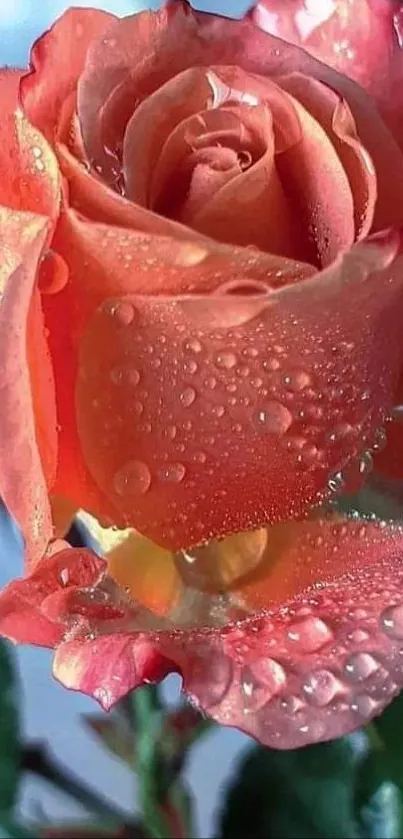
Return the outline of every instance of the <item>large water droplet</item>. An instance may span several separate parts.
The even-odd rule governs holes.
[[[180,400],[183,406],[187,408],[191,406],[195,400],[196,396],[196,392],[193,388],[189,387],[183,390],[180,395]]]
[[[285,434],[291,425],[293,420],[292,415],[288,409],[280,403],[272,401],[266,403],[257,410],[253,416],[253,424],[256,430],[260,433],[271,433],[281,435]]]
[[[148,466],[142,461],[133,460],[124,465],[115,475],[114,480],[114,487],[117,494],[122,496],[131,495],[137,495],[146,493],[150,486],[151,482],[151,475]]]
[[[384,610],[381,616],[381,624],[385,632],[392,637],[403,638],[403,605],[395,605]]]
[[[293,622],[287,632],[288,639],[297,647],[305,652],[314,652],[332,640],[333,634],[330,628],[319,618],[312,615],[300,621]]]
[[[203,351],[202,345],[197,338],[187,338],[183,344],[183,348],[185,352],[190,353],[198,354]]]
[[[329,704],[342,689],[342,686],[340,682],[331,671],[325,669],[321,669],[311,673],[306,679],[303,685],[303,690],[307,697],[309,704],[319,707],[323,707]]]
[[[166,482],[180,483],[183,479],[186,473],[186,469],[184,465],[178,462],[179,463],[170,463],[160,469],[158,472],[159,481]]]
[[[236,355],[233,353],[228,351],[224,351],[219,353],[215,356],[215,363],[218,368],[231,369],[236,365],[237,361]]]
[[[117,303],[111,311],[113,315],[123,326],[127,326],[131,324],[134,318],[135,311],[133,305],[126,301]]]
[[[379,662],[370,653],[364,652],[356,652],[349,657],[345,663],[344,669],[349,681],[356,682],[361,682],[368,678],[379,669]]]
[[[399,404],[400,405],[396,405],[391,409],[390,414],[391,418],[399,422],[403,422],[403,405]]]
[[[337,472],[330,476],[328,480],[328,487],[332,492],[336,492],[341,489],[344,485],[344,480],[343,476],[341,472]]]
[[[312,384],[312,381],[310,376],[307,372],[303,371],[294,371],[289,373],[284,376],[284,383],[289,390],[297,392],[301,391]]]

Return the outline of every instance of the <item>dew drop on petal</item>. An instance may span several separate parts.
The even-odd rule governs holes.
[[[131,303],[124,301],[117,304],[113,312],[114,316],[122,325],[127,326],[131,324],[134,318],[135,311],[133,306]]]
[[[124,465],[114,476],[114,487],[117,494],[121,496],[134,495],[141,495],[147,492],[151,483],[151,474],[147,465],[141,461],[133,460]]]
[[[183,344],[183,348],[186,353],[192,353],[197,354],[201,353],[203,348],[201,342],[196,338],[187,338]]]
[[[396,606],[392,606],[384,610],[381,616],[381,623],[382,627],[387,634],[393,637],[399,638],[403,638],[403,605],[398,605]]]
[[[196,396],[196,392],[194,388],[188,387],[183,390],[180,395],[180,400],[181,404],[185,407],[190,407],[194,403]]]
[[[158,477],[160,481],[165,482],[180,483],[184,478],[186,473],[186,469],[183,464],[178,462],[179,463],[170,463],[163,467],[158,471]]]
[[[311,672],[303,684],[303,689],[309,704],[319,707],[323,707],[329,704],[338,693],[342,691],[342,684],[331,671],[325,669],[322,669]]]
[[[255,429],[260,433],[269,433],[281,435],[285,434],[293,422],[293,418],[291,413],[286,407],[279,403],[274,401],[267,402],[256,411],[253,416],[253,424]]]
[[[306,652],[314,652],[332,640],[333,634],[330,628],[319,618],[313,616],[309,616],[301,621],[297,621],[291,624],[287,632],[287,636],[290,642],[297,648]]]
[[[218,368],[230,369],[234,367],[237,363],[237,359],[235,354],[231,352],[224,351],[217,354],[215,358],[215,363]]]
[[[344,668],[347,677],[350,681],[357,682],[363,681],[368,678],[379,669],[379,662],[370,653],[364,652],[356,652],[349,657],[345,663]]]

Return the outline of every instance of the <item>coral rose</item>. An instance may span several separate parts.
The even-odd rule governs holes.
[[[14,640],[56,647],[55,674],[66,686],[91,693],[107,708],[133,687],[176,670],[182,674],[187,694],[220,722],[239,726],[272,746],[289,747],[336,736],[377,714],[403,684],[399,653],[403,628],[401,529],[311,510],[339,490],[357,488],[384,440],[383,427],[394,398],[402,364],[401,315],[403,303],[403,156],[395,137],[362,87],[297,47],[263,31],[256,9],[239,21],[198,13],[182,2],[170,2],[157,12],[144,12],[122,19],[92,9],[68,11],[33,47],[30,73],[4,71],[0,79],[3,110],[1,150],[2,390],[0,485],[5,504],[24,532],[28,576],[7,586],[0,598],[0,631]],[[106,554],[104,559],[59,540],[77,509]]]

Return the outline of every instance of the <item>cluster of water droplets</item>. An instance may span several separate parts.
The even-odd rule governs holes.
[[[336,373],[332,359],[326,358],[326,348],[321,350],[321,336],[309,336],[299,355],[299,363],[291,360],[288,346],[272,339],[266,319],[256,320],[249,335],[244,328],[237,304],[232,302],[226,307],[225,329],[215,328],[209,333],[188,327],[178,315],[177,304],[161,304],[160,329],[153,342],[143,330],[135,306],[124,300],[109,306],[108,311],[120,328],[128,329],[133,343],[133,365],[125,352],[125,361],[110,370],[110,379],[114,387],[129,386],[132,394],[128,411],[136,423],[140,442],[137,450],[142,451],[141,441],[155,434],[163,439],[150,462],[136,458],[121,465],[114,476],[113,485],[118,496],[143,495],[159,483],[178,484],[193,480],[200,465],[220,483],[216,462],[242,457],[242,452],[251,458],[261,449],[259,441],[263,438],[282,448],[289,463],[302,472],[326,470],[333,451],[341,448],[340,468],[329,472],[328,487],[332,492],[343,488],[352,470],[363,479],[372,468],[372,452],[380,449],[385,443],[384,431],[380,428],[373,434],[371,430],[372,419],[370,410],[359,423],[348,422],[345,407],[355,401],[366,401],[371,408],[371,389],[354,383],[352,378],[354,342],[340,341],[332,350],[343,361]],[[182,304],[187,316],[198,303],[191,300]],[[159,403],[149,402],[149,392],[160,390]],[[236,326],[230,328],[231,307]],[[169,332],[165,333],[163,326],[169,317]],[[285,323],[285,330],[293,327]]]
[[[395,585],[391,594],[394,605],[383,608],[382,583],[368,588],[365,579],[362,586],[369,599],[352,590],[350,601],[321,599],[320,594],[300,600],[298,608],[283,609],[279,614],[265,617],[224,630],[220,647],[213,643],[207,654],[202,651],[188,667],[185,676],[186,687],[194,698],[219,721],[239,725],[270,745],[289,748],[336,736],[362,725],[383,709],[403,685],[403,600]]]

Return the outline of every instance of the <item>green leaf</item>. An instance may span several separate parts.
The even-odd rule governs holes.
[[[359,769],[356,788],[356,808],[357,818],[362,834],[367,839],[400,839],[403,834],[403,798],[399,788],[390,776],[390,769],[387,756],[376,754],[372,750],[364,760]]]
[[[0,640],[0,812],[9,813],[15,802],[19,776],[20,760],[19,725],[17,682],[10,649],[6,643]]]
[[[358,816],[365,835],[377,839],[399,839],[403,834],[403,695],[401,694],[382,714],[367,727],[366,731],[371,748],[360,765],[357,775],[356,796]]]
[[[354,781],[358,757],[354,738],[344,738],[329,744],[321,744],[298,750],[282,752],[255,746],[242,764],[239,774],[229,791],[221,817],[220,836],[224,839],[236,836],[240,839],[289,839],[357,839],[360,835],[354,811]]]
[[[5,816],[4,818],[0,813],[0,839],[35,839],[34,834],[21,825]]]

